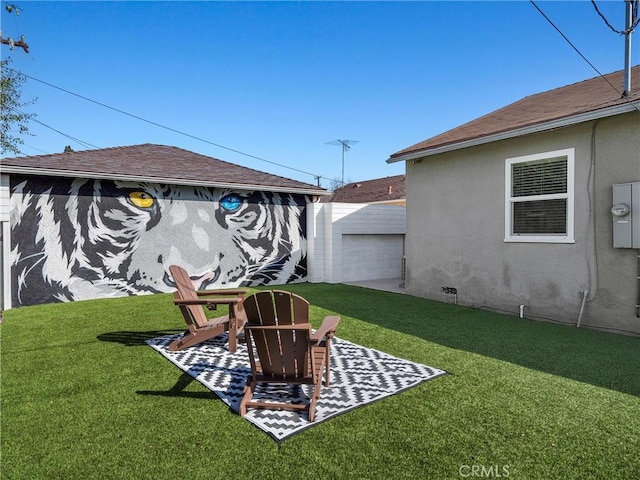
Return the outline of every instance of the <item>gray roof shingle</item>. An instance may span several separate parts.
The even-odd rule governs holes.
[[[150,144],[120,147],[45,155],[8,158],[0,159],[0,166],[3,173],[16,173],[98,178],[122,179],[165,183],[216,186],[245,189],[265,189],[310,194],[327,195],[327,191],[320,187],[255,170],[175,147]]]
[[[624,86],[624,72],[620,71],[530,96],[467,123],[392,154],[388,161],[400,160],[407,155],[417,154],[424,150],[425,155],[430,151],[444,147],[527,128],[590,113],[598,114],[612,107],[630,105],[634,103],[637,110],[640,99],[640,66],[632,67],[632,92],[626,97],[621,96]]]
[[[377,203],[381,202],[405,199],[406,197],[405,175],[398,175],[365,181],[349,183],[334,191],[333,195],[326,201],[345,203]]]

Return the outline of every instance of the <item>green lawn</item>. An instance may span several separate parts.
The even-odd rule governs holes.
[[[623,336],[528,320],[396,294],[343,285],[301,284],[282,287],[305,296],[312,304],[313,325],[318,326],[325,314],[342,315],[338,337],[445,370],[450,374],[315,426],[278,445],[268,436],[237,415],[199,383],[186,381],[178,369],[143,342],[147,338],[182,330],[184,325],[170,294],[30,307],[6,311],[1,333],[1,479],[147,479],[216,478],[287,479],[317,478],[398,479],[450,479],[498,476],[520,479],[640,479],[640,338]]]

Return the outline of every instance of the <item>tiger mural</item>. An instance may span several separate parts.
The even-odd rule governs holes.
[[[32,177],[11,176],[11,239],[12,301],[14,307],[34,304],[174,291],[175,287],[168,272],[169,265],[179,264],[189,271],[198,289],[292,283],[306,278],[306,195],[260,191],[249,191],[78,178],[41,179]]]

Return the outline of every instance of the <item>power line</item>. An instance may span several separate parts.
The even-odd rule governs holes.
[[[604,77],[604,75],[593,65],[567,37],[550,19],[537,5],[534,0],[530,0],[530,2],[539,12],[547,21],[564,39],[591,67],[593,69],[601,76]],[[617,91],[616,87],[609,82],[610,85]],[[622,93],[618,91],[620,94]]]
[[[84,141],[65,133],[50,126],[41,121],[34,118],[30,118],[29,121],[32,121],[61,135],[67,138],[80,144],[88,149],[91,148],[98,149],[101,148],[94,145]],[[10,108],[15,112],[21,115],[27,115],[27,114],[15,108]]]
[[[591,68],[597,72],[599,76],[607,82],[611,87],[615,91],[622,97],[625,95],[621,92],[599,71],[580,51],[568,38],[549,18],[540,8],[535,2],[534,0],[530,0],[530,2],[556,31],[562,36],[565,40]],[[627,100],[629,104],[633,106],[636,110],[640,111],[640,108],[636,107],[631,101]]]
[[[31,119],[31,120],[67,138],[80,144],[88,149],[90,148],[97,149],[101,148],[89,143],[67,134],[52,127],[36,119]]]
[[[232,148],[228,147],[176,129],[158,123],[130,113],[84,96],[23,73],[7,67],[8,69],[21,74],[30,79],[79,98],[135,119],[178,134],[194,139],[225,150],[274,165],[317,178],[319,177],[328,180],[329,178],[320,176],[316,174],[275,162]]]
[[[45,151],[31,145],[26,143],[21,144],[23,145],[37,151],[42,153],[43,154],[50,154],[50,152]],[[21,151],[20,153],[24,155],[26,155],[25,153]]]
[[[592,5],[598,14],[603,20],[608,27],[615,33],[622,35],[630,34],[637,27],[640,22],[640,18],[638,18],[638,0],[633,1],[633,20],[631,25],[628,29],[622,30],[618,30],[614,28],[604,15],[599,9],[595,1],[596,0],[591,0]]]

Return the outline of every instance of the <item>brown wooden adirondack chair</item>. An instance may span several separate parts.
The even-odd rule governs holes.
[[[330,344],[341,318],[337,316],[327,316],[317,331],[313,333],[309,319],[309,303],[303,298],[293,293],[277,291],[262,291],[249,296],[243,302],[248,323],[244,326],[252,374],[248,380],[240,406],[240,415],[244,416],[248,408],[265,408],[308,411],[309,421],[314,421],[316,404],[321,392],[323,372],[325,376],[325,385],[328,386],[330,381]],[[309,403],[305,404],[254,400],[254,393],[258,383],[293,384],[308,384],[314,386]]]
[[[229,335],[229,352],[235,352],[237,348],[237,336],[244,324],[243,300],[247,289],[196,290],[186,270],[179,265],[171,265],[169,269],[177,290],[174,294],[174,304],[179,307],[188,328],[183,337],[169,344],[169,350],[174,351],[181,350],[195,345],[228,331]],[[218,305],[228,305],[229,314],[208,320],[204,307],[215,310]]]

